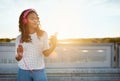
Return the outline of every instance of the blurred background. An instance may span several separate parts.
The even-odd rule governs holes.
[[[12,39],[14,40],[20,33],[19,34],[18,23],[19,17],[22,11],[29,8],[34,8],[37,12],[40,18],[41,28],[45,30],[48,34],[49,36],[53,34],[55,33],[53,32],[58,32],[58,38],[59,40],[68,39],[83,39],[100,38],[98,39],[105,38],[119,38],[120,34],[120,0],[0,0],[0,36],[1,40],[8,39],[6,40]],[[94,42],[96,41],[95,39]]]

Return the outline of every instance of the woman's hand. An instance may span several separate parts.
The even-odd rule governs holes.
[[[22,59],[23,55],[23,49],[22,45],[18,45],[17,52],[18,55],[16,56],[16,60],[19,61]]]
[[[18,45],[17,51],[18,55],[23,56],[23,46],[22,45]]]
[[[57,43],[57,33],[55,33],[55,34],[51,36],[50,40],[50,44],[55,47],[56,47]]]

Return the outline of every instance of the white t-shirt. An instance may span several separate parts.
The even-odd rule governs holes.
[[[18,67],[25,70],[29,70],[32,69],[30,70],[39,69],[43,69],[45,67],[44,60],[44,56],[42,52],[43,52],[43,50],[49,49],[48,36],[46,32],[45,31],[43,35],[39,40],[36,33],[32,34],[30,34],[32,41],[33,42],[25,43],[27,42],[22,43],[23,49],[24,50],[23,57],[19,62],[18,60]],[[21,35],[19,35],[16,39],[16,56],[17,54],[17,48],[20,42]],[[26,66],[27,64],[27,68]]]

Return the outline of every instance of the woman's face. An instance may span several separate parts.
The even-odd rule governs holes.
[[[28,27],[32,29],[34,29],[38,27],[39,23],[39,19],[37,15],[38,14],[32,13],[30,13],[27,17],[27,22],[28,20],[27,25]]]

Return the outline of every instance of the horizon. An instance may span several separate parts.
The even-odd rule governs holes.
[[[50,1],[46,0],[38,0],[34,1],[30,0],[23,1],[25,0],[11,0],[13,1],[7,0],[1,0],[0,3],[0,7],[1,13],[0,18],[1,16],[0,25],[0,29],[1,27],[0,34],[0,38],[15,38],[20,34],[18,28],[18,23],[19,17],[22,11],[28,8],[34,8],[37,12],[40,18],[40,22],[43,30],[45,30],[48,34],[49,37],[55,33],[53,32],[58,32],[58,39],[81,38],[108,38],[120,37],[120,22],[119,24],[120,18],[120,1],[118,0],[75,0],[51,0]]]
[[[59,39],[58,37],[58,40],[69,40],[76,39],[74,40],[79,39],[107,39],[105,38],[110,39],[115,39],[120,38],[120,37],[99,37],[93,38],[95,37],[91,37],[87,38],[63,38]],[[13,40],[17,38],[0,38],[1,39],[8,39]],[[47,38],[50,39],[50,38],[51,37]]]

